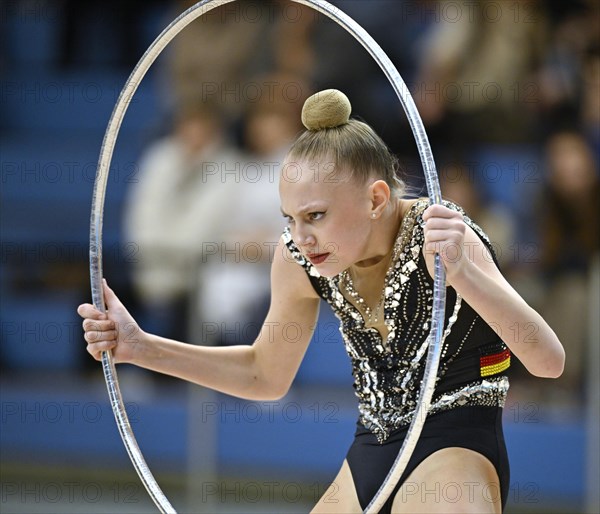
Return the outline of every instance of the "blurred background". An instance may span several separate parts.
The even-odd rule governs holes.
[[[445,197],[458,202],[491,235],[505,276],[554,328],[568,352],[565,373],[558,381],[533,378],[513,359],[509,399],[505,409],[505,430],[512,468],[508,512],[599,512],[599,296],[600,4],[595,1],[464,1],[345,0],[332,2],[360,23],[381,45],[405,79],[426,125]],[[335,87],[349,95],[355,115],[369,122],[399,156],[414,194],[425,194],[421,166],[410,129],[390,84],[362,47],[351,36],[317,12],[293,2],[241,0],[214,10],[185,28],[158,59],[131,100],[112,159],[104,218],[104,275],[144,329],[195,344],[251,344],[268,306],[268,266],[284,222],[279,213],[276,174],[289,144],[300,131],[299,114],[304,99],[317,90]],[[1,362],[1,511],[6,513],[95,512],[156,512],[121,446],[99,365],[87,355],[75,306],[90,300],[88,261],[89,212],[98,155],[112,108],[136,62],[161,30],[193,1],[3,0],[0,6],[1,237],[0,283]],[[278,402],[246,402],[128,366],[119,366],[119,375],[132,426],[152,471],[179,512],[308,512],[335,475],[352,440],[357,413],[349,364],[333,316],[323,308],[315,335],[290,394]],[[536,327],[516,327],[535,338]]]

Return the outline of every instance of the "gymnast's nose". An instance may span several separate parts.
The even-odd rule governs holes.
[[[311,232],[309,227],[305,225],[299,225],[297,224],[294,236],[296,236],[293,238],[297,245],[304,249],[304,248],[308,249],[313,248],[316,244],[316,239]]]

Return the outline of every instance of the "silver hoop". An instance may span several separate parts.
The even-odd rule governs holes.
[[[170,23],[148,48],[130,75],[116,102],[103,139],[93,193],[90,226],[90,277],[93,304],[101,311],[105,312],[102,284],[102,228],[105,195],[111,160],[119,129],[128,106],[146,72],[170,41],[193,20],[214,9],[236,0],[203,0],[188,9]],[[378,512],[391,494],[406,466],[417,442],[430,406],[439,365],[445,310],[445,272],[440,257],[436,253],[434,267],[434,285],[431,330],[428,339],[428,352],[422,387],[420,391],[418,403],[406,437],[392,468],[375,496],[364,511],[369,514]],[[339,9],[324,0],[292,0],[297,3],[307,5],[332,19],[360,42],[382,69],[397,95],[408,118],[418,149],[425,176],[428,193],[431,203],[441,203],[441,194],[434,160],[423,124],[409,91],[399,73],[382,49],[364,29]],[[102,352],[102,365],[109,396],[116,422],[127,452],[142,482],[159,510],[164,513],[175,513],[174,509],[156,482],[144,459],[131,428],[125,409],[111,352]]]

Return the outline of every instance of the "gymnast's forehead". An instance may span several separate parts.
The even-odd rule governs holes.
[[[304,159],[298,159],[286,158],[282,164],[280,176],[280,187],[297,184],[317,184],[324,185],[346,184],[351,181],[352,173],[348,170],[346,166],[336,163],[334,159],[328,156],[323,156],[322,158]]]

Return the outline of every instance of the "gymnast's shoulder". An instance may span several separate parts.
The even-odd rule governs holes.
[[[305,270],[298,261],[298,256],[293,255],[285,238],[285,234],[280,237],[274,252],[272,261],[271,272],[271,289],[273,294],[280,293],[287,295],[291,295],[298,299],[320,299],[311,282]]]

